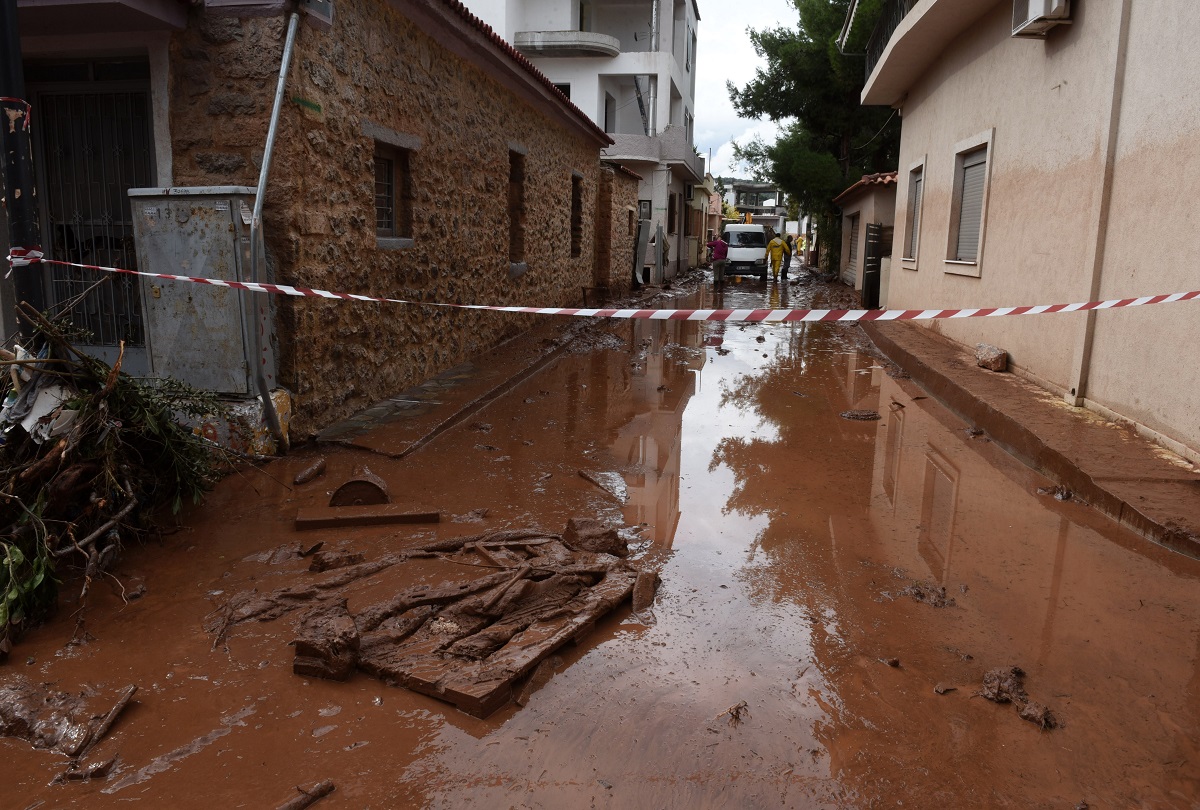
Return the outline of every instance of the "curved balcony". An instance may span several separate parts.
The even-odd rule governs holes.
[[[620,40],[608,35],[583,31],[527,31],[515,33],[514,45],[516,49],[526,56],[553,57],[615,57],[621,54]]]

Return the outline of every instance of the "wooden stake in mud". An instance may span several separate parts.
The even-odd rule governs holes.
[[[276,810],[303,810],[334,791],[335,787],[334,783],[328,779],[307,788],[298,786],[294,788],[302,794],[293,798],[280,805]]]

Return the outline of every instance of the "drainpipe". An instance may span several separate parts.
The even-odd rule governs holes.
[[[660,10],[659,8],[660,0],[651,0],[652,10],[650,45],[650,50],[654,52],[659,50],[659,16]]]
[[[294,11],[289,17],[288,26],[279,75],[259,177],[250,229],[250,282],[259,282],[259,258],[260,250],[265,254],[261,230],[261,220],[270,166],[286,84],[286,77],[293,51],[300,15]],[[257,305],[243,308],[251,322],[248,324],[251,337],[256,386],[263,403],[264,416],[280,451],[285,453],[287,442],[271,397],[263,369],[263,323],[257,316],[258,310]],[[243,304],[254,304],[254,294],[243,291]]]
[[[1100,200],[1095,216],[1090,224],[1089,256],[1085,265],[1090,267],[1090,284],[1085,301],[1099,300],[1104,263],[1105,244],[1111,205],[1112,187],[1127,58],[1128,31],[1132,0],[1122,0],[1119,12],[1119,28],[1111,82],[1112,88],[1109,111],[1103,136],[1104,146],[1104,163],[1100,179]],[[1083,407],[1085,401],[1098,312],[1089,309],[1076,344],[1065,401],[1074,407]]]

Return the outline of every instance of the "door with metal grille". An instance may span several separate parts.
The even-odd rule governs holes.
[[[43,243],[49,258],[80,264],[137,269],[128,188],[154,186],[155,178],[147,63],[141,62],[74,62],[54,65],[34,64],[26,68],[35,114],[36,154]],[[139,277],[50,265],[46,277],[48,303],[57,311],[67,313],[76,332],[75,341],[80,348],[113,364],[122,341],[126,344],[122,369],[136,376],[150,372]]]

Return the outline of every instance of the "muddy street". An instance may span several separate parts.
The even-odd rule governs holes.
[[[17,739],[0,739],[6,771],[3,807],[275,807],[321,779],[337,785],[317,808],[675,807],[1194,807],[1200,804],[1200,562],[1155,547],[1078,502],[1053,498],[1052,483],[1010,458],[878,357],[855,325],[613,321],[595,324],[524,380],[400,459],[382,453],[415,427],[402,418],[361,435],[354,446],[320,445],[226,479],[175,535],[125,553],[113,579],[94,588],[81,643],[71,644],[74,605],[26,637],[0,671],[2,685],[22,679],[73,695],[103,714],[129,683],[137,695],[88,759],[117,758],[107,777],[51,785],[67,759]],[[344,683],[294,675],[292,646],[306,606],[263,620],[214,624],[237,594],[303,587],[316,580],[304,551],[317,544],[376,562],[405,549],[492,530],[530,527],[553,535],[578,516],[619,526],[633,563],[659,572],[661,583],[651,607],[633,613],[627,600],[574,643],[558,648],[512,701],[484,719],[357,670]],[[394,504],[442,514],[441,523],[295,530],[296,510],[321,506],[363,464],[383,480]],[[471,577],[462,558],[410,557],[337,587],[351,614],[406,589]],[[828,287],[742,279],[716,293],[704,286],[684,306],[749,308],[822,305]],[[455,397],[453,383],[412,410],[412,419],[438,423],[437,405]],[[327,471],[308,484],[290,483],[320,455]]]

